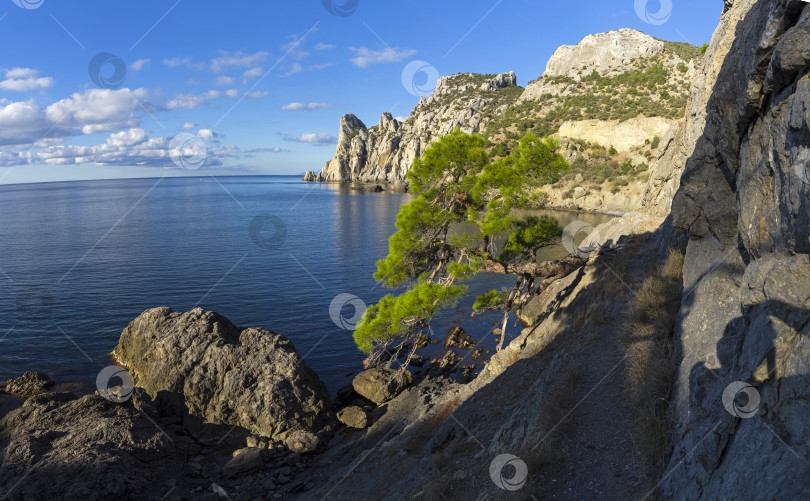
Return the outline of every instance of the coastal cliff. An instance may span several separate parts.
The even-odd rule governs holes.
[[[440,78],[433,94],[428,98],[422,98],[409,117],[403,122],[394,119],[390,113],[384,113],[376,126],[369,128],[354,115],[346,115],[341,119],[337,149],[334,157],[313,180],[328,182],[341,182],[356,181],[380,183],[390,183],[403,182],[407,173],[414,161],[431,142],[459,128],[468,133],[480,133],[496,116],[500,115],[522,90],[516,84],[516,75],[512,72],[498,75],[461,74]]]
[[[737,0],[730,2],[715,33],[693,90],[693,101],[680,139],[687,153],[679,188],[672,204],[673,225],[690,235],[684,263],[684,296],[675,335],[678,342],[680,361],[673,400],[675,448],[669,467],[679,472],[663,480],[663,492],[667,498],[686,499],[746,498],[797,499],[810,497],[810,486],[805,475],[810,449],[805,437],[810,415],[810,342],[807,335],[810,322],[810,242],[810,214],[807,207],[810,191],[806,170],[810,143],[808,104],[810,100],[810,5],[798,0]]]
[[[429,144],[458,128],[464,132],[478,134],[489,140],[492,157],[507,154],[525,132],[557,136],[569,162],[581,158],[593,171],[608,163],[615,172],[607,181],[600,177],[578,181],[574,172],[562,184],[542,188],[549,196],[549,207],[607,212],[616,211],[647,210],[642,201],[659,195],[659,179],[653,187],[646,187],[650,178],[645,166],[661,157],[660,138],[672,137],[684,112],[696,62],[701,54],[697,48],[686,44],[662,41],[631,29],[620,30],[589,36],[576,45],[559,47],[551,56],[541,77],[529,83],[525,89],[518,86],[514,72],[497,75],[460,74],[440,78],[433,95],[422,98],[406,120],[401,122],[385,112],[376,125],[369,127],[354,115],[346,115],[341,120],[335,156],[317,173],[307,172],[304,181],[371,183],[392,184],[396,190],[406,188],[406,173]],[[628,161],[638,167],[636,175],[628,175],[618,167]],[[584,196],[574,192],[582,184]],[[675,190],[667,190],[670,199]]]

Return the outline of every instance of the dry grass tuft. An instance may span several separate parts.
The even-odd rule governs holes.
[[[637,292],[629,322],[620,339],[628,356],[625,371],[625,381],[630,402],[636,424],[635,443],[639,456],[642,476],[654,484],[664,470],[671,448],[669,404],[670,393],[674,380],[676,367],[674,358],[672,334],[681,300],[681,279],[684,256],[671,248],[664,263],[645,281]]]

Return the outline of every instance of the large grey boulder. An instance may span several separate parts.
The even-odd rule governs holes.
[[[131,322],[123,332],[114,353],[118,361],[132,372],[138,385],[153,397],[167,394],[180,400],[190,415],[197,416],[210,423],[238,426],[253,434],[283,441],[293,432],[300,431],[325,439],[336,423],[333,413],[329,410],[330,396],[325,386],[299,356],[291,342],[282,335],[259,328],[238,328],[221,315],[198,308],[186,313],[177,313],[166,307],[148,310]]]
[[[390,400],[395,397],[411,384],[412,380],[412,376],[410,372],[402,370],[394,370],[383,368],[372,368],[362,372],[355,377],[352,384],[357,393],[377,404],[381,404]]]

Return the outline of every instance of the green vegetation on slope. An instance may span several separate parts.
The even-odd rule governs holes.
[[[390,287],[410,287],[400,295],[388,295],[366,311],[354,335],[357,346],[363,351],[372,354],[372,363],[391,343],[400,348],[413,341],[430,327],[430,321],[440,310],[458,302],[467,290],[463,283],[482,271],[497,271],[516,276],[515,288],[505,295],[493,290],[476,300],[477,308],[505,310],[505,319],[517,300],[532,295],[533,277],[524,271],[519,273],[516,267],[533,259],[537,250],[557,238],[562,232],[556,220],[514,216],[516,211],[536,206],[539,197],[538,188],[557,180],[568,164],[557,151],[558,143],[527,134],[509,157],[492,161],[486,151],[487,142],[482,137],[456,131],[430,145],[407,174],[411,189],[416,198],[401,208],[396,221],[397,232],[389,239],[389,255],[378,263],[375,278]],[[507,244],[499,256],[491,255],[490,243],[496,235],[507,235]],[[472,224],[477,230],[455,237],[450,230],[451,226],[460,223]]]

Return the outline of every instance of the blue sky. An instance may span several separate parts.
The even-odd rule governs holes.
[[[379,1],[365,0],[319,0],[228,2],[205,0],[140,0],[136,2],[101,0],[0,0],[0,184],[61,180],[196,175],[295,174],[318,169],[333,156],[340,116],[352,112],[371,127],[385,110],[404,118],[420,99],[402,82],[405,68],[432,66],[441,76],[461,72],[496,73],[516,70],[520,86],[541,75],[551,53],[560,45],[577,43],[586,35],[630,26],[658,38],[702,44],[709,41],[722,9],[722,1],[689,0],[553,1],[529,0]],[[416,87],[430,87],[425,71],[416,75]]]

